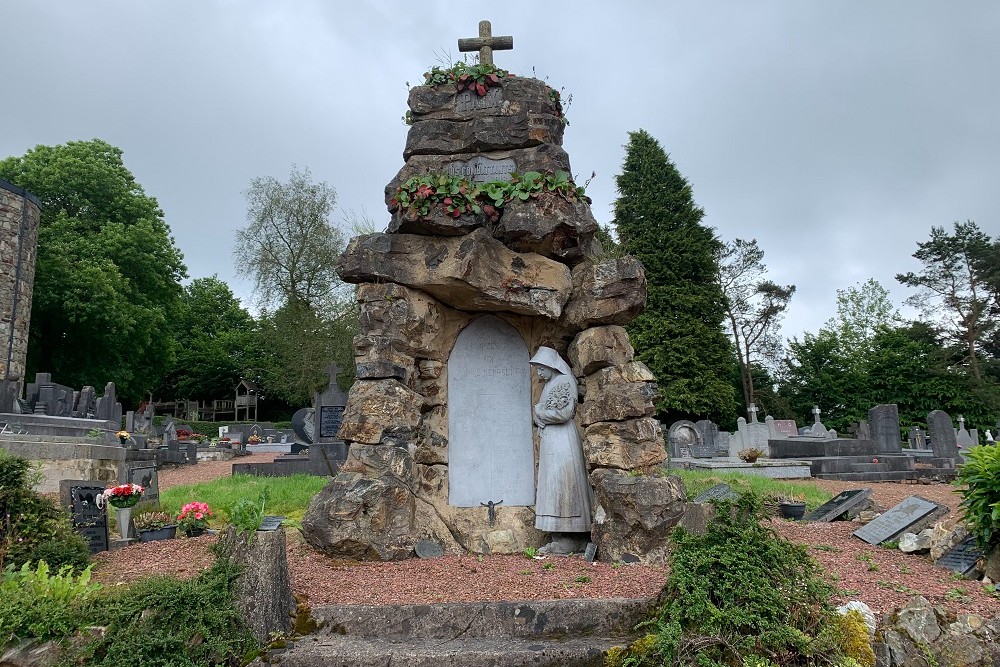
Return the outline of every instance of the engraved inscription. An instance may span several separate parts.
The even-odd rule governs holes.
[[[325,438],[327,437],[332,438],[336,437],[341,425],[345,408],[344,406],[321,406],[320,411],[320,436]]]
[[[494,87],[489,89],[485,95],[481,96],[471,91],[467,90],[457,94],[456,99],[456,112],[465,112],[496,108],[500,106],[502,99],[501,88]]]
[[[534,448],[531,424],[531,381],[528,350],[521,335],[510,325],[496,317],[488,315],[478,318],[461,332],[450,355],[448,365],[449,504],[461,507],[478,507],[483,503],[503,501],[503,507],[533,505],[534,501]]]
[[[449,163],[446,167],[446,171],[449,175],[463,177],[475,182],[506,181],[512,180],[510,174],[516,171],[516,165],[514,160],[508,158],[495,160],[481,156],[477,156],[469,161],[457,161]]]

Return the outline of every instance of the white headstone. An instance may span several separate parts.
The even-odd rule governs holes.
[[[459,334],[448,361],[449,505],[461,507],[478,507],[483,503],[503,501],[503,507],[534,505],[535,500],[534,474],[535,470],[531,407],[531,378],[528,349],[521,335],[510,325],[494,316],[486,315],[472,322]]]

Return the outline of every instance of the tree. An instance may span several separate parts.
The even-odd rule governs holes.
[[[954,222],[954,234],[948,234],[943,227],[932,227],[929,241],[918,243],[918,250],[912,255],[923,263],[923,270],[919,273],[897,274],[896,279],[903,284],[918,289],[919,293],[907,299],[907,303],[918,308],[929,321],[938,323],[944,332],[965,348],[967,364],[973,377],[982,378],[978,356],[981,343],[996,327],[996,321],[987,316],[992,306],[996,305],[998,297],[990,292],[990,271],[998,260],[989,261],[991,240],[973,221]]]
[[[243,269],[253,277],[261,302],[268,307],[261,315],[258,343],[261,349],[252,371],[267,394],[295,406],[311,401],[313,393],[327,384],[326,368],[336,360],[343,366],[353,366],[352,340],[356,329],[355,314],[349,296],[335,272],[336,263],[344,248],[344,234],[329,220],[337,197],[334,188],[323,182],[313,182],[309,170],[299,171],[293,167],[287,184],[269,177],[252,179],[247,195],[249,225],[237,233],[236,255]]]
[[[764,254],[755,240],[734,239],[732,243],[720,246],[718,259],[719,271],[718,280],[723,292],[725,310],[736,351],[745,406],[755,402],[754,367],[766,360],[776,361],[782,347],[778,326],[796,289],[794,285],[782,286],[764,278],[767,268],[763,261]]]
[[[231,397],[235,387],[252,362],[248,357],[256,340],[256,325],[252,317],[242,306],[226,283],[213,276],[196,279],[184,288],[180,306],[172,324],[173,335],[176,342],[176,356],[173,366],[157,393],[168,398],[217,399]]]
[[[343,234],[328,219],[336,202],[336,191],[324,182],[313,182],[309,170],[299,171],[293,167],[288,182],[283,183],[271,177],[254,178],[245,194],[248,202],[248,226],[237,232],[236,256],[243,271],[252,276],[259,296],[264,304],[298,303],[320,310],[337,295],[337,288],[342,284],[336,274],[335,265],[345,246]]]
[[[643,130],[630,133],[622,173],[615,178],[619,195],[615,203],[614,225],[624,250],[641,260],[645,268],[648,290],[647,310],[629,325],[628,330],[639,360],[643,361],[657,377],[661,391],[658,410],[663,418],[706,416],[719,421],[736,411],[733,388],[728,379],[732,369],[731,347],[722,329],[724,315],[722,290],[717,280],[719,243],[712,230],[700,224],[704,213],[694,202],[690,186],[655,139]]]
[[[107,381],[115,381],[120,396],[135,401],[156,385],[172,360],[173,350],[169,324],[177,311],[185,267],[155,199],[146,194],[123,163],[121,150],[101,140],[69,142],[58,146],[38,146],[22,156],[0,160],[0,176],[36,194],[42,205],[28,353],[28,372],[49,371],[59,382],[73,386],[93,385],[101,388]]]

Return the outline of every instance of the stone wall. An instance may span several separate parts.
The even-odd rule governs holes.
[[[90,480],[107,485],[116,484],[119,478],[120,467],[126,459],[127,449],[117,446],[62,442],[43,438],[36,438],[26,440],[32,436],[0,436],[0,449],[6,450],[9,454],[30,460],[40,468],[41,477],[34,490],[40,493],[58,493],[60,480],[68,479],[83,480]]]
[[[20,381],[19,387],[23,389],[24,378],[40,216],[40,202],[30,193],[0,179],[0,380],[10,379]]]
[[[598,226],[585,199],[546,192],[507,203],[500,211],[449,215],[440,203],[421,215],[397,205],[398,187],[412,176],[451,174],[482,182],[501,179],[509,173],[570,171],[569,158],[561,146],[563,126],[544,82],[522,78],[508,80],[479,100],[448,86],[413,88],[409,100],[412,122],[404,154],[406,163],[385,189],[391,217],[387,232],[353,238],[337,267],[342,279],[358,285],[359,333],[355,340],[356,382],[350,391],[339,437],[350,444],[348,459],[330,485],[314,499],[302,524],[306,539],[314,546],[338,557],[395,559],[410,556],[420,540],[430,540],[449,552],[511,553],[544,543],[547,535],[535,530],[532,506],[457,506],[449,504],[448,359],[463,328],[487,313],[519,332],[531,355],[540,346],[552,347],[569,360],[580,387],[577,421],[589,468],[629,471],[657,465],[666,457],[660,427],[652,417],[657,389],[651,372],[634,358],[624,326],[645,308],[645,273],[637,259],[605,257],[595,236]],[[483,442],[502,447],[503,439],[484,431]],[[541,384],[533,381],[531,402],[538,401]]]

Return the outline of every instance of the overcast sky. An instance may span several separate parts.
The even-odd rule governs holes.
[[[659,140],[690,183],[708,224],[724,239],[758,238],[775,281],[799,286],[784,326],[787,336],[815,330],[835,313],[835,292],[873,276],[891,290],[898,307],[909,293],[892,276],[918,267],[911,254],[934,226],[972,218],[990,235],[1000,235],[1000,2],[850,1],[516,2],[492,3],[422,2],[52,1],[0,0],[0,157],[23,154],[30,147],[101,138],[123,149],[125,164],[162,208],[193,279],[216,273],[248,302],[251,288],[231,263],[234,232],[246,224],[243,192],[253,177],[268,175],[285,180],[293,163],[336,187],[339,221],[352,209],[383,227],[388,220],[381,192],[402,165],[407,87],[443,58],[458,58],[457,38],[476,36],[479,19],[491,19],[494,35],[513,35],[515,49],[494,54],[497,64],[521,75],[536,75],[572,98],[564,144],[579,182],[598,172],[588,189],[598,221],[609,223],[628,132],[643,127]]]

